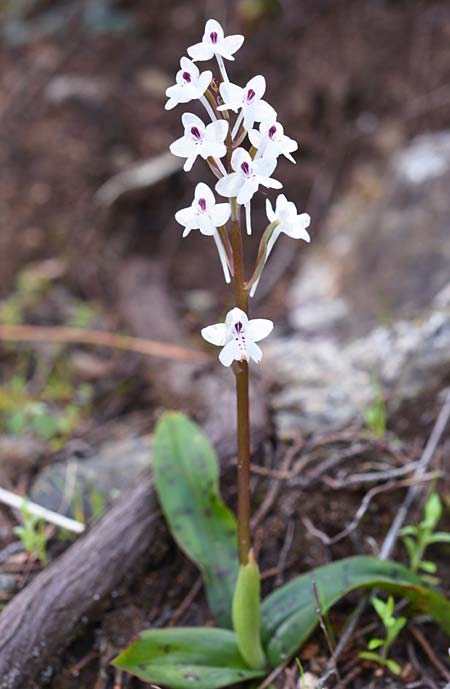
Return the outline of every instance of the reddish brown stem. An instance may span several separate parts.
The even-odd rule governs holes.
[[[249,409],[249,384],[248,363],[244,361],[235,364],[234,369],[236,380],[237,409],[238,449],[238,541],[239,557],[241,564],[247,564],[251,544],[250,527],[251,508],[250,503],[250,432]],[[232,198],[231,203],[232,210],[231,223],[231,242],[234,260],[234,285],[236,306],[248,314],[248,292],[245,286],[242,239],[238,206],[236,200]]]

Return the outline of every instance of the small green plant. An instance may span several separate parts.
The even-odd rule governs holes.
[[[401,675],[401,666],[396,662],[388,657],[390,648],[407,622],[407,618],[402,616],[396,618],[394,612],[394,600],[393,596],[389,596],[387,602],[384,602],[379,598],[375,596],[372,600],[373,606],[381,620],[386,630],[386,635],[384,639],[378,638],[373,638],[368,641],[368,651],[364,651],[359,654],[360,658],[370,660],[379,664],[385,667],[396,676]],[[374,652],[379,648],[379,652]]]
[[[24,499],[21,511],[23,521],[23,525],[14,528],[14,532],[20,539],[26,552],[31,556],[39,560],[44,567],[47,557],[47,537],[45,531],[45,522],[37,516],[30,513],[27,506],[27,501]]]
[[[386,407],[380,384],[377,378],[374,378],[374,386],[376,393],[375,399],[367,409],[365,415],[365,424],[370,431],[378,438],[383,438],[386,432]]]
[[[439,579],[435,576],[437,569],[437,565],[431,560],[424,560],[423,557],[428,546],[434,543],[450,543],[450,533],[446,532],[435,532],[442,515],[443,510],[442,503],[438,494],[436,491],[432,491],[427,500],[424,507],[423,519],[419,524],[406,526],[400,532],[404,544],[408,554],[412,571],[422,573],[423,579],[433,584],[439,583]]]

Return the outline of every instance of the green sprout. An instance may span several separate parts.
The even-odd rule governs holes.
[[[386,432],[386,407],[380,384],[377,378],[374,377],[373,385],[376,392],[375,398],[371,405],[366,409],[365,416],[365,424],[370,431],[378,438],[383,438]]]
[[[46,552],[47,548],[47,536],[45,532],[45,522],[40,518],[35,515],[31,514],[28,508],[26,499],[24,500],[21,510],[23,521],[23,525],[14,528],[14,532],[20,539],[26,552],[32,557],[40,561],[43,566],[46,564],[47,556]]]
[[[378,638],[373,638],[368,641],[368,651],[360,652],[359,657],[363,659],[370,660],[386,668],[395,675],[400,675],[401,671],[400,665],[395,661],[388,657],[390,648],[392,644],[396,639],[408,620],[403,616],[396,618],[394,614],[394,600],[393,596],[389,596],[386,603],[375,596],[372,600],[373,606],[381,620],[386,630],[386,636],[384,639]],[[377,648],[381,651],[375,652]]]
[[[424,507],[423,519],[419,524],[406,526],[400,532],[401,536],[409,557],[411,570],[415,572],[423,573],[423,579],[433,584],[439,583],[439,579],[435,576],[437,569],[435,562],[423,559],[425,552],[429,545],[436,543],[450,543],[450,533],[446,532],[435,532],[442,515],[443,510],[442,503],[438,494],[436,491],[432,491],[427,500]]]

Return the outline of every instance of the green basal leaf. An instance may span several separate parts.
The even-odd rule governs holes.
[[[214,628],[172,628],[167,629],[155,629],[146,631],[113,661],[113,665],[148,682],[165,685],[173,689],[215,689],[251,679],[264,676],[264,670],[252,670],[246,665],[239,652],[235,635],[232,631]]]
[[[218,483],[218,461],[213,449],[199,427],[180,413],[170,412],[164,414],[156,427],[153,458],[153,466],[156,486],[164,514],[175,539],[184,552],[196,563],[202,572],[206,588],[209,605],[218,623],[223,627],[232,628],[231,616],[232,600],[239,568],[237,552],[237,529],[235,517],[225,505],[220,497]]]
[[[267,664],[261,644],[260,633],[261,624],[260,605],[260,573],[252,552],[250,552],[248,563],[240,566],[239,574],[233,601],[232,611],[233,623],[239,649],[249,667],[257,669],[265,668]]]
[[[409,599],[420,612],[431,615],[447,634],[450,635],[450,602],[432,589],[425,587],[418,576],[399,564],[362,556],[349,558],[318,568],[313,572],[316,585],[323,591],[322,612],[324,613],[337,601],[352,590],[359,588],[380,588]],[[304,574],[290,582],[270,595],[262,602],[262,636],[269,662],[273,668],[295,653],[315,627],[318,621],[311,574]]]

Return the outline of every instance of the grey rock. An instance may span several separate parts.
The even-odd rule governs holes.
[[[450,310],[434,310],[426,318],[408,321],[400,321],[392,326],[375,328],[369,335],[344,344],[332,336],[311,339],[298,335],[273,342],[265,348],[264,364],[278,384],[271,400],[278,432],[283,436],[296,430],[306,434],[318,431],[327,431],[362,421],[368,407],[375,401],[378,391],[374,381],[375,376],[388,400],[388,412],[392,416],[407,404],[434,393],[450,381]]]
[[[289,293],[290,324],[301,332],[313,334],[334,333],[345,339],[368,333],[373,327],[412,318],[429,306],[433,299],[448,284],[450,259],[450,131],[418,137],[406,148],[397,152],[384,167],[360,167],[355,171],[353,183],[348,194],[336,203],[330,212],[319,242],[314,242],[303,255],[303,263]]]
[[[271,401],[278,433],[289,434],[295,429],[305,433],[334,429],[362,421],[368,408],[378,396],[377,380],[386,399],[389,418],[416,404],[416,421],[420,418],[421,401],[433,397],[450,382],[450,131],[416,138],[406,149],[396,152],[384,169],[359,168],[351,191],[332,208],[320,239],[307,253],[289,295],[289,321],[297,334],[267,344],[263,362],[277,384]]]
[[[87,519],[98,514],[104,506],[109,505],[121,492],[138,484],[142,474],[150,469],[152,441],[149,436],[122,439],[102,445],[93,456],[86,458],[73,456],[64,461],[57,462],[41,471],[32,486],[30,496],[32,500],[48,508],[75,518],[83,517]]]

